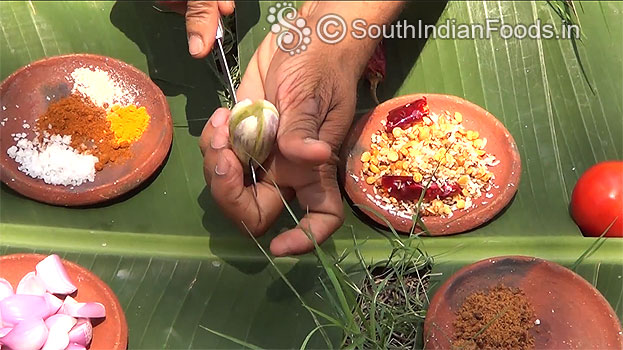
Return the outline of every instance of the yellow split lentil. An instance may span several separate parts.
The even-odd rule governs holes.
[[[413,181],[424,186],[431,180],[439,185],[446,183],[458,184],[458,192],[446,198],[436,198],[422,203],[421,214],[427,216],[441,216],[450,217],[455,210],[469,209],[473,204],[473,200],[487,194],[493,184],[494,176],[489,168],[499,163],[495,156],[485,151],[487,140],[477,131],[464,128],[463,123],[465,118],[461,113],[444,111],[439,114],[432,113],[420,122],[406,128],[394,127],[390,133],[383,128],[372,135],[370,149],[362,153],[360,160],[362,164],[362,177],[366,183],[372,185],[377,199],[388,205],[392,205],[396,211],[416,209],[410,201],[399,201],[387,193],[381,184],[381,179],[385,176],[411,176]],[[384,120],[382,126],[386,125]]]

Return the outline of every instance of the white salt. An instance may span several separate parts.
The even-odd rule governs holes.
[[[103,108],[118,104],[124,105],[133,104],[135,93],[131,94],[126,88],[113,80],[109,73],[98,68],[77,68],[71,73],[74,83],[72,90],[73,93],[78,93],[90,98],[93,103]]]
[[[81,154],[70,146],[71,140],[71,136],[53,135],[49,137],[44,137],[42,144],[35,138],[34,142],[25,138],[25,133],[16,145],[12,146],[7,150],[7,154],[19,164],[18,169],[33,178],[41,179],[46,183],[54,185],[77,186],[88,181],[94,181],[95,175],[95,165],[98,161],[98,158],[92,155]]]

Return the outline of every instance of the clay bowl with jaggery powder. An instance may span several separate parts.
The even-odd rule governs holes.
[[[366,183],[362,177],[362,164],[360,160],[362,153],[370,150],[371,135],[384,127],[380,122],[387,119],[389,111],[426,96],[431,113],[439,114],[444,111],[461,113],[463,117],[462,125],[465,129],[478,131],[481,137],[488,139],[484,150],[494,155],[500,162],[488,169],[495,175],[494,185],[489,192],[493,196],[487,199],[485,195],[473,200],[472,208],[454,211],[453,216],[449,218],[437,216],[424,216],[422,220],[433,236],[449,235],[470,230],[488,222],[508,204],[517,190],[521,171],[521,162],[515,141],[504,125],[489,112],[470,102],[455,96],[436,94],[415,94],[397,97],[380,104],[354,124],[342,147],[340,163],[340,179],[350,200],[355,204],[361,205],[360,210],[377,223],[383,226],[387,226],[384,220],[365,208],[369,207],[382,214],[397,231],[409,233],[412,228],[412,220],[391,213],[367,195],[374,195],[373,186]],[[416,227],[416,233],[421,230]]]
[[[50,204],[67,206],[90,205],[110,200],[135,188],[150,177],[160,166],[166,158],[172,142],[172,120],[165,96],[147,75],[131,65],[109,57],[89,54],[73,54],[42,59],[19,69],[3,81],[0,87],[0,120],[7,119],[4,126],[0,126],[0,168],[1,180],[14,190],[27,197]],[[134,99],[134,104],[145,107],[151,118],[149,125],[141,137],[130,145],[131,158],[121,163],[109,164],[103,170],[96,172],[95,180],[73,187],[47,184],[42,180],[33,178],[18,170],[19,164],[7,155],[7,149],[14,145],[12,133],[26,133],[29,139],[35,138],[33,128],[38,117],[46,111],[50,103],[70,94],[73,86],[71,74],[74,69],[83,67],[98,68],[109,73],[112,79],[125,85]],[[30,129],[23,129],[24,122],[30,125]]]
[[[80,302],[99,302],[105,306],[106,316],[103,320],[94,320],[92,340],[89,350],[125,350],[127,346],[128,328],[124,312],[117,298],[109,286],[93,273],[80,265],[61,259],[71,281],[77,288],[77,293],[70,295]],[[35,270],[35,266],[47,256],[28,253],[7,255],[0,257],[0,277],[5,278],[15,289],[24,275]]]
[[[518,256],[502,256],[482,260],[464,267],[452,275],[436,292],[430,303],[424,326],[424,335],[425,349],[452,349],[450,341],[454,333],[453,321],[465,298],[476,292],[481,292],[501,284],[508,287],[521,289],[532,306],[539,323],[528,331],[534,338],[534,349],[623,349],[622,329],[616,313],[597,289],[576,273],[558,264],[534,257]]]

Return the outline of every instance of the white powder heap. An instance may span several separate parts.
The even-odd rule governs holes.
[[[133,100],[133,96],[130,96],[130,92],[123,86],[113,80],[109,73],[98,68],[77,68],[71,73],[74,83],[72,93],[78,93],[90,98],[93,103],[100,107],[105,108],[109,107],[115,104],[125,105],[134,104]]]
[[[12,146],[7,150],[7,154],[19,164],[18,169],[33,178],[41,179],[46,183],[54,185],[77,186],[88,181],[93,182],[95,177],[95,165],[98,161],[98,158],[92,155],[87,155],[81,154],[70,146],[71,140],[71,136],[66,136],[54,135],[50,136],[46,133],[42,143],[39,142],[37,137],[32,141],[25,138],[25,134],[22,134],[16,145]]]

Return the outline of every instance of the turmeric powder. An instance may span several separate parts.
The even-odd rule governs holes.
[[[107,119],[110,123],[110,127],[114,134],[117,144],[130,143],[139,139],[147,128],[150,121],[150,117],[145,107],[139,107],[132,105],[122,107],[118,105],[113,105],[107,115]]]

